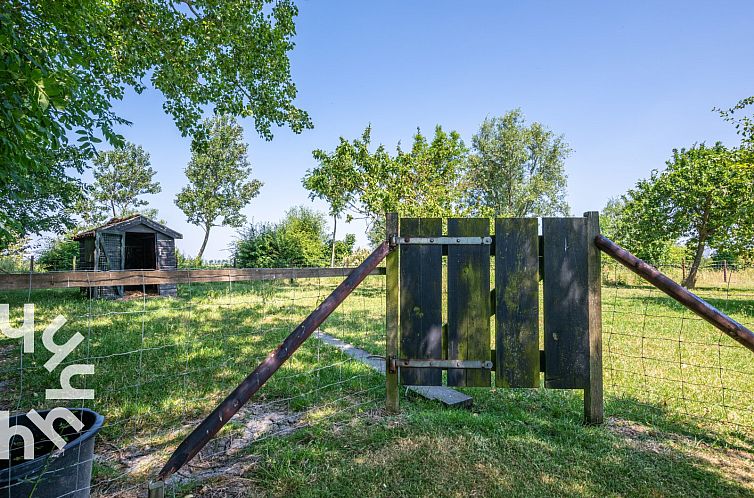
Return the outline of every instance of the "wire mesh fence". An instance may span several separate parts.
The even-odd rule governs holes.
[[[98,438],[92,487],[93,496],[133,496],[141,492],[178,443],[214,405],[232,390],[286,335],[334,289],[343,278],[312,278],[243,282],[180,284],[177,298],[160,298],[133,287],[122,300],[95,299],[74,289],[0,293],[0,302],[9,303],[11,324],[21,326],[24,303],[35,303],[36,338],[57,315],[63,315],[67,321],[54,338],[59,345],[78,332],[84,339],[52,373],[44,367],[50,353],[38,343],[33,354],[23,353],[21,341],[5,339],[0,342],[0,375],[3,393],[0,409],[23,413],[32,408],[39,410],[61,406],[89,408],[107,417]],[[314,336],[297,352],[210,445],[168,483],[174,492],[186,481],[211,478],[214,473],[225,471],[225,459],[242,457],[250,444],[313,424],[328,423],[376,407],[384,394],[380,375]],[[372,275],[324,322],[320,332],[363,347],[384,341],[384,276]],[[75,387],[95,390],[94,400],[46,400],[46,390],[60,384],[60,370],[74,364],[94,364],[94,374],[74,377]],[[13,496],[10,487],[0,485],[0,496]]]
[[[34,354],[23,353],[22,341],[0,338],[0,410],[22,412],[62,406],[91,408],[107,417],[93,457],[93,496],[136,496],[182,439],[228,393],[312,310],[335,288],[342,278],[317,277],[246,282],[190,282],[178,285],[178,298],[160,298],[149,294],[147,286],[132,287],[121,300],[96,299],[75,289],[0,292],[0,303],[9,303],[11,323],[18,327],[23,319],[23,304],[34,303],[37,343]],[[729,432],[751,436],[754,417],[754,363],[750,352],[610,259],[603,258],[603,332],[605,383],[608,416],[621,416],[621,405],[610,401],[627,399],[697,422],[717,433]],[[325,424],[329,427],[381,409],[384,401],[384,378],[341,350],[326,343],[323,333],[376,355],[384,354],[385,276],[369,276],[206,448],[168,482],[168,495],[180,496],[186,485],[230,473],[240,476],[255,462],[257,444],[274,437],[290,435],[304,427]],[[695,292],[746,326],[754,325],[754,269],[716,264],[701,268]],[[39,342],[43,331],[58,314],[68,320],[54,338],[60,345],[78,332],[84,339],[52,373],[44,367],[51,354]],[[94,399],[46,400],[46,390],[60,385],[60,370],[74,364],[94,364],[94,374],[74,377],[73,385],[95,391]],[[660,265],[660,269],[679,281],[685,267]],[[0,485],[0,496],[13,496],[9,487]]]
[[[612,398],[626,398],[650,405],[670,414],[684,417],[717,432],[739,433],[750,437],[754,432],[754,357],[750,351],[614,261],[604,257],[602,294],[605,391]],[[709,262],[700,268],[694,292],[714,306],[749,328],[754,327],[754,267],[729,265],[725,262]],[[656,265],[659,270],[680,282],[689,270],[685,265]]]

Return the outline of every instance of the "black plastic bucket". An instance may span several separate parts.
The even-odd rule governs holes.
[[[94,451],[95,435],[102,427],[104,420],[103,416],[91,410],[83,408],[74,408],[69,410],[85,424],[81,431],[77,432],[62,419],[57,419],[52,426],[68,442],[61,450],[57,449],[25,414],[13,416],[9,422],[10,427],[20,425],[28,427],[33,433],[35,442],[34,459],[30,460],[23,459],[23,446],[14,448],[11,444],[11,460],[0,460],[0,498],[24,498],[28,497],[47,498],[89,498]],[[46,418],[48,410],[38,412],[42,417]],[[20,436],[15,436],[14,441],[22,442]]]

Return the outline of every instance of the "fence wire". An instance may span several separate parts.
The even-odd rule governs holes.
[[[74,289],[0,293],[0,303],[9,303],[13,326],[22,324],[24,303],[36,304],[36,346],[34,354],[23,354],[21,340],[0,339],[0,410],[19,412],[63,406],[91,408],[106,417],[93,458],[92,496],[143,496],[146,481],[153,477],[180,441],[312,310],[342,281],[342,277],[245,282],[179,284],[177,299],[149,295],[146,284],[130,289],[122,300],[95,299]],[[754,418],[754,360],[749,351],[613,261],[604,256],[602,297],[605,387],[608,416],[621,416],[620,400],[627,399],[717,430],[751,435]],[[384,378],[341,350],[326,343],[331,337],[374,354],[384,354],[385,276],[369,276],[205,449],[167,483],[168,496],[182,496],[187,487],[223,476],[243,482],[245,472],[257,462],[259,445],[270,438],[289,435],[304,427],[325,423],[330,427],[381,408],[384,401]],[[712,264],[700,269],[695,292],[746,326],[754,326],[754,268]],[[85,339],[53,373],[43,367],[50,355],[41,344],[41,332],[59,313],[68,320],[54,340],[61,344],[78,331]],[[61,369],[72,364],[94,364],[95,374],[74,377],[74,387],[95,389],[94,400],[46,401],[44,390],[59,387]],[[661,265],[659,269],[680,282],[686,267]],[[14,496],[10,487],[0,485],[0,497]],[[78,454],[75,465],[88,460]]]
[[[612,398],[625,398],[650,405],[670,415],[678,415],[714,430],[751,436],[754,432],[754,357],[750,351],[614,261],[603,256],[603,344],[605,391]],[[711,262],[700,268],[694,292],[729,316],[750,328],[754,325],[754,267],[731,266],[722,262]],[[682,281],[689,269],[684,265],[656,265],[658,269],[678,282]]]
[[[21,326],[24,303],[34,303],[37,341],[34,354],[23,354],[21,340],[0,340],[0,410],[22,413],[60,406],[89,408],[107,417],[97,439],[92,486],[92,496],[132,496],[143,494],[147,480],[153,477],[182,438],[315,308],[343,278],[322,278],[216,283],[191,283],[178,286],[178,298],[164,298],[149,294],[147,285],[130,289],[121,300],[94,299],[74,289],[0,293],[0,302],[10,304],[11,325]],[[168,482],[168,495],[180,493],[184,484],[210,479],[227,472],[231,461],[238,466],[256,443],[315,424],[329,424],[377,408],[385,397],[383,377],[321,339],[321,333],[368,349],[384,349],[384,275],[369,276],[225,428],[191,463]],[[83,342],[51,373],[43,367],[50,355],[39,341],[43,329],[60,313],[68,320],[54,338],[60,345],[77,332],[84,336]],[[94,364],[94,374],[74,377],[73,387],[95,389],[94,400],[45,400],[45,389],[60,387],[60,370],[72,364]],[[0,484],[0,498],[13,496],[12,487]],[[49,440],[37,438],[37,446],[49,445]]]

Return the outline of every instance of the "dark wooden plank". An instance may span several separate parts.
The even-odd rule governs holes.
[[[588,385],[589,375],[589,324],[588,301],[588,277],[586,231],[586,223],[584,218],[543,218],[544,255],[544,320],[546,369],[545,376],[545,386],[551,388],[581,389]]]
[[[440,245],[400,245],[400,343],[400,357],[411,359],[438,359],[442,357],[442,249]],[[399,228],[401,236],[438,236],[442,234],[442,220],[438,218],[402,218]],[[439,386],[442,382],[441,369],[420,369],[402,368],[400,371],[401,383],[405,385],[428,385]]]
[[[490,354],[490,253],[486,245],[449,245],[448,250],[447,279],[448,293],[448,322],[447,333],[448,359],[488,361]],[[488,218],[449,218],[448,223],[448,236],[488,236],[490,231],[490,222]],[[469,369],[448,369],[448,386],[490,387],[491,377],[489,371]]]
[[[536,218],[497,218],[495,227],[496,249],[495,275],[496,301],[496,385],[500,387],[521,388],[530,388],[539,387],[540,373],[539,334],[539,248],[538,223]]]
[[[392,248],[386,259],[386,361],[398,357],[399,353],[399,252],[398,248]],[[391,413],[397,413],[399,409],[399,389],[397,372],[390,372],[386,367],[386,410]],[[387,240],[398,234],[398,213],[388,213],[386,217]]]
[[[588,279],[588,306],[589,338],[589,375],[588,386],[584,392],[585,421],[589,424],[602,424],[604,417],[603,391],[602,348],[601,299],[601,252],[595,244],[594,239],[600,233],[599,218],[599,212],[588,212],[584,214],[586,221],[587,257]]]

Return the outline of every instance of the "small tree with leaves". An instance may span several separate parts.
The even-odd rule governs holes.
[[[754,243],[754,154],[748,149],[729,149],[717,142],[712,148],[701,144],[688,149],[675,150],[664,171],[653,171],[649,179],[641,180],[626,196],[626,204],[621,213],[621,224],[629,230],[624,236],[635,240],[647,249],[683,240],[694,257],[683,285],[691,289],[695,286],[698,269],[708,248],[734,254],[749,251]]]
[[[557,135],[538,122],[527,125],[520,109],[515,109],[500,117],[486,118],[472,140],[472,149],[465,176],[466,191],[464,201],[471,213],[484,216],[511,216],[516,217],[565,215],[569,214],[569,207],[565,200],[567,180],[564,163],[571,150],[562,135]]]
[[[371,151],[371,127],[367,127],[360,138],[349,141],[341,137],[340,142],[334,151],[314,150],[313,155],[320,165],[306,173],[302,183],[310,192],[310,197],[326,200],[330,205],[331,215],[338,215],[344,212],[367,220],[370,234],[380,233],[384,239],[384,231],[379,230],[380,222],[385,212],[396,211],[403,216],[445,216],[457,213],[460,207],[461,191],[461,176],[467,150],[458,133],[454,131],[447,133],[438,125],[431,141],[417,129],[411,148],[405,151],[398,144],[394,156],[382,145]]]
[[[240,211],[245,207],[258,195],[262,184],[259,180],[251,178],[251,169],[247,154],[248,146],[243,140],[243,129],[232,116],[222,115],[204,121],[204,130],[194,138],[191,145],[192,157],[185,171],[189,184],[180,191],[174,203],[185,213],[188,222],[201,227],[204,231],[204,239],[196,259],[201,260],[208,241],[211,229],[217,226],[227,226],[239,228],[246,222],[246,216]]]
[[[149,203],[139,197],[143,195],[160,193],[161,188],[158,182],[154,181],[155,171],[151,168],[149,155],[142,147],[127,142],[123,147],[118,147],[113,150],[99,153],[94,160],[94,182],[90,189],[90,208],[98,212],[104,212],[111,214],[114,219],[132,213]]]

